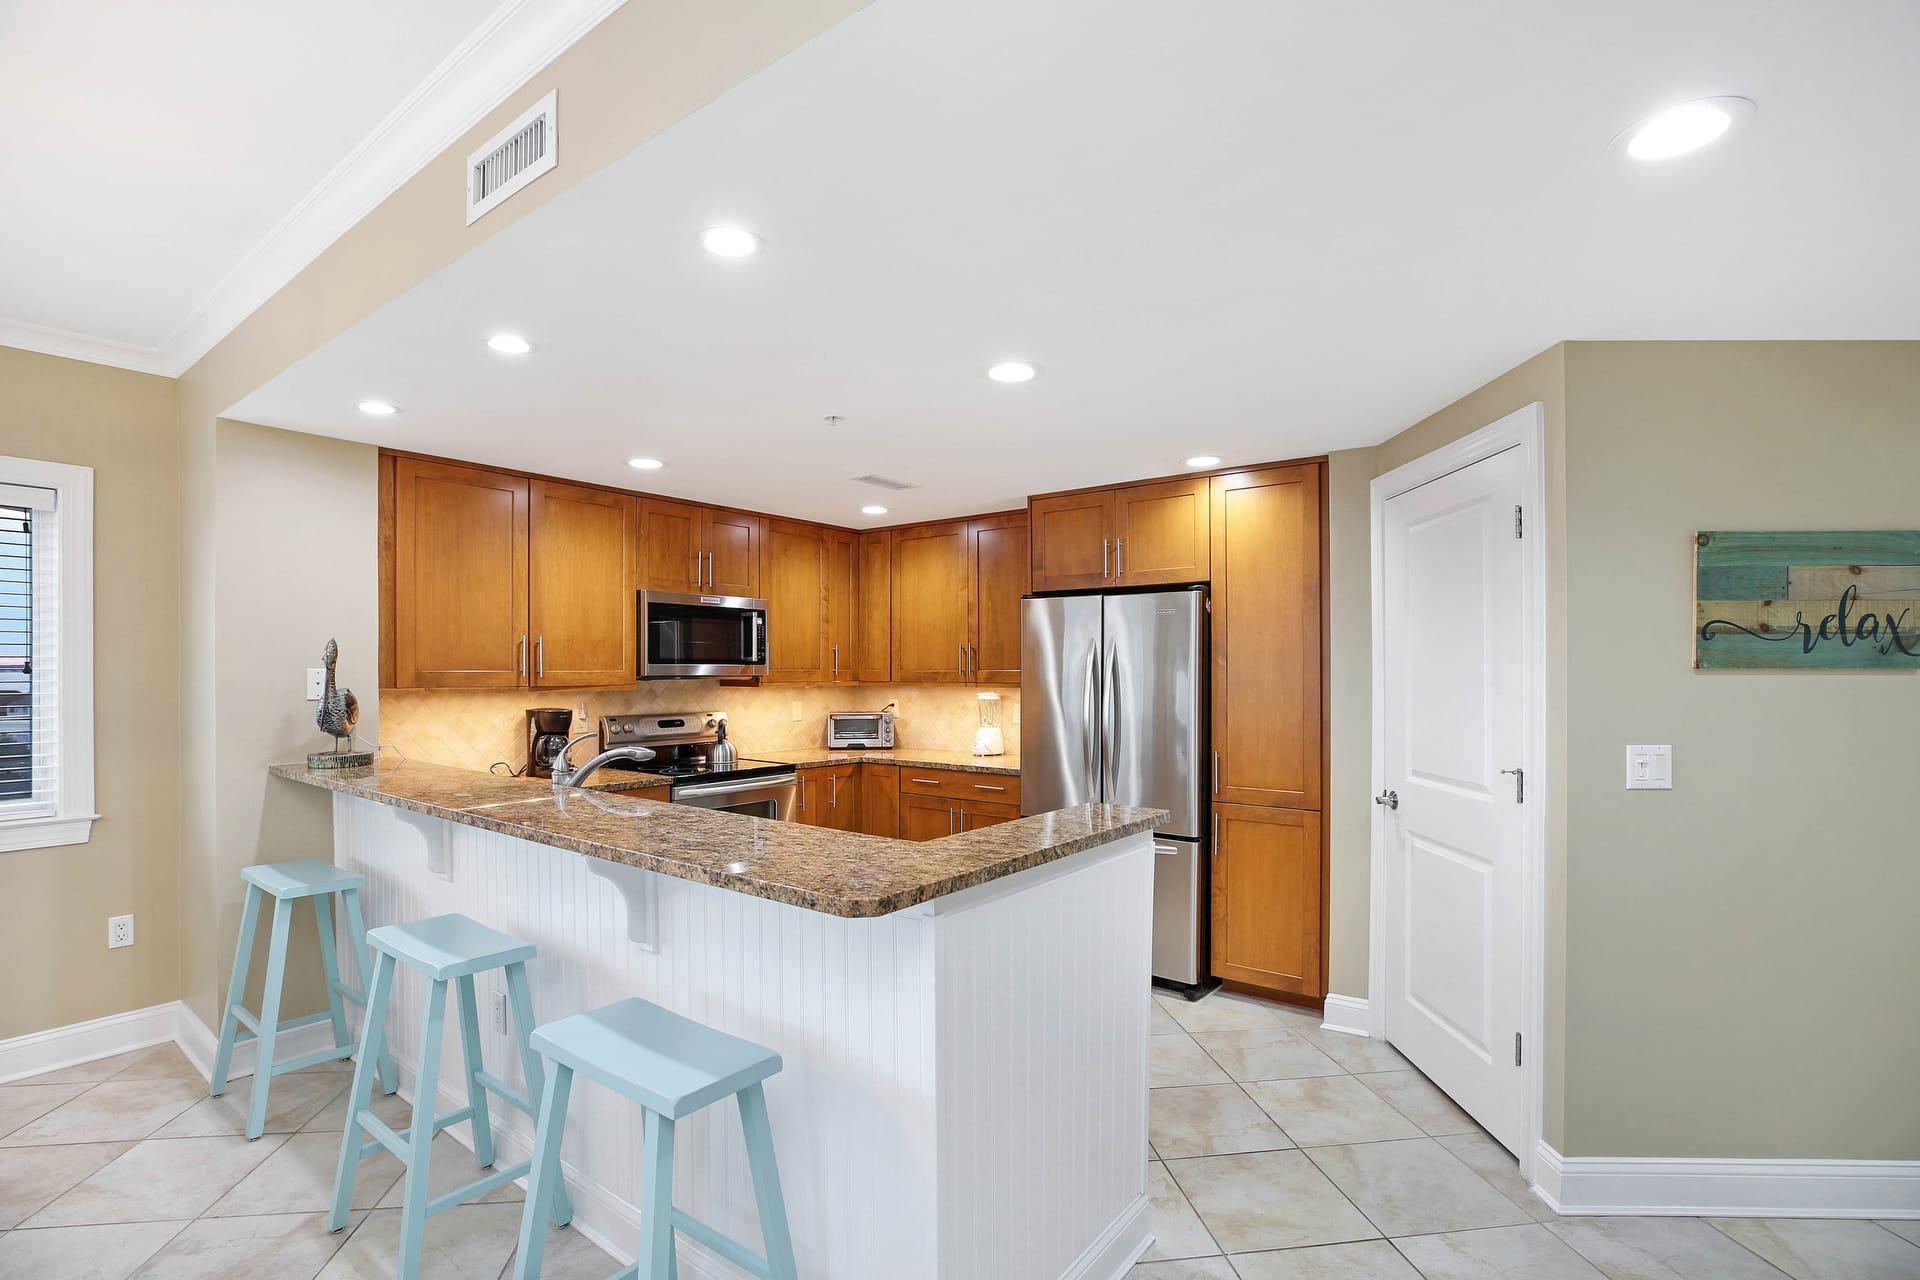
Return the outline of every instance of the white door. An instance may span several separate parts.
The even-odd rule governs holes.
[[[1376,821],[1385,824],[1385,1021],[1389,1041],[1516,1155],[1524,1143],[1527,1090],[1516,1052],[1521,1023],[1523,814],[1520,767],[1523,747],[1523,563],[1515,513],[1522,499],[1523,449],[1516,446],[1386,500],[1383,505],[1383,789],[1396,793],[1398,808],[1375,804]]]

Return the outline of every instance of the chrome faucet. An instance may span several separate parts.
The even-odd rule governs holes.
[[[585,740],[598,737],[597,733],[586,733],[573,738],[555,756],[552,767],[552,784],[555,789],[584,786],[588,777],[603,765],[615,760],[629,760],[639,763],[651,761],[657,755],[652,749],[636,746],[616,747],[600,752],[577,768],[571,766],[568,759],[572,747]]]

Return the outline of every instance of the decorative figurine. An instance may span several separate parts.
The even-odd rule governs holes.
[[[310,753],[307,758],[308,767],[314,769],[335,769],[371,766],[373,756],[371,752],[352,750],[352,731],[358,719],[358,702],[351,690],[338,688],[336,682],[337,642],[330,638],[324,649],[325,685],[316,710],[316,725],[334,738],[334,750]],[[345,737],[348,749],[343,750],[340,743]]]

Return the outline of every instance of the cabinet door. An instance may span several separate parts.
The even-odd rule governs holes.
[[[1114,536],[1114,490],[1106,490],[1034,499],[1030,504],[1031,536],[1031,590],[1039,591],[1100,587],[1112,581],[1112,540]]]
[[[1014,820],[1021,816],[1019,806],[968,800],[959,804],[958,824],[961,831],[971,831]]]
[[[856,778],[857,765],[846,764],[814,769],[810,771],[814,780],[815,794],[812,799],[816,813],[815,825],[847,832],[861,831],[860,788]]]
[[[643,497],[640,504],[641,566],[640,583],[641,589],[686,592],[699,590],[703,576],[703,509],[695,505]]]
[[[958,803],[945,797],[902,794],[899,803],[899,839],[921,841],[940,838],[956,833],[958,829]]]
[[[527,684],[528,483],[521,477],[401,457],[395,461],[393,611],[396,685],[402,688],[510,688]]]
[[[1317,998],[1324,996],[1323,959],[1324,872],[1320,814],[1291,809],[1215,804],[1215,844],[1212,871],[1212,972],[1218,977]]]
[[[1020,601],[1027,588],[1029,573],[1028,524],[1026,515],[1018,515],[971,521],[973,590],[972,595],[972,633],[969,670],[974,682],[992,684],[1019,684],[1022,641]]]
[[[970,637],[971,558],[970,526],[966,521],[904,529],[895,533],[893,567],[893,678],[903,683],[965,683],[965,647]]]
[[[841,531],[826,531],[825,536],[825,604],[827,659],[826,677],[835,683],[854,683],[858,678],[858,651],[855,616],[858,593],[858,559],[855,535]]]
[[[1321,468],[1316,463],[1215,476],[1212,498],[1213,744],[1217,754],[1215,800],[1319,810],[1322,803],[1322,635]]]
[[[637,538],[637,501],[629,495],[533,480],[529,485],[529,630],[532,637],[531,682],[536,687],[602,687],[631,683],[635,676],[635,602],[632,587]]]
[[[827,581],[826,535],[821,527],[776,519],[767,521],[760,548],[761,560],[760,579],[767,601],[768,665],[763,677],[769,682],[816,683],[828,677],[829,664],[826,609]]]
[[[858,549],[858,595],[855,648],[857,657],[857,678],[863,682],[885,683],[892,681],[892,570],[893,540],[890,531],[860,533]]]
[[[763,522],[761,517],[709,507],[704,513],[704,549],[707,556],[706,590],[711,593],[739,597],[761,597],[760,556]]]
[[[1190,478],[1159,483],[1122,487],[1115,492],[1114,579],[1128,586],[1208,581],[1210,570],[1210,481],[1206,478]]]
[[[858,810],[860,830],[867,834],[892,838],[900,837],[900,772],[897,766],[867,762],[858,766],[856,776],[860,793]]]

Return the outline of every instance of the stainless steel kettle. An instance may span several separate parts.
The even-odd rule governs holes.
[[[734,746],[728,739],[728,726],[725,718],[719,718],[715,727],[717,736],[715,741],[708,750],[708,760],[710,768],[714,770],[730,769],[735,764],[736,754]]]

